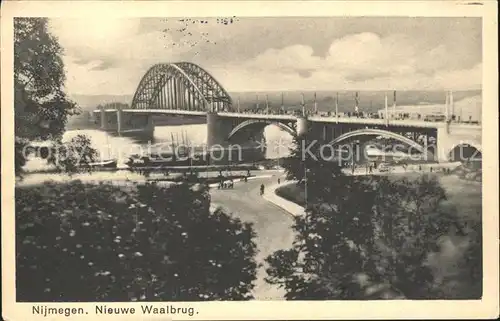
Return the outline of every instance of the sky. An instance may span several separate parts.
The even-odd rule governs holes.
[[[92,95],[133,95],[142,77],[153,64],[189,61],[198,64],[214,76],[230,92],[246,91],[329,90],[457,90],[480,89],[482,80],[482,30],[480,18],[334,17],[275,17],[225,17],[221,18],[131,18],[125,19],[113,18],[104,20],[56,18],[50,20],[50,30],[58,39],[64,50],[64,61],[67,74],[66,88],[69,94]]]

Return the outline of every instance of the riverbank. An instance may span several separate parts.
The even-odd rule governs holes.
[[[30,174],[25,176],[21,179],[16,179],[16,187],[21,186],[29,186],[41,184],[48,182],[57,182],[64,183],[70,181],[79,180],[83,182],[95,183],[102,182],[111,182],[114,184],[120,184],[120,182],[143,182],[150,181],[177,182],[186,181],[186,176],[180,173],[172,173],[167,175],[157,172],[153,172],[147,176],[139,173],[126,170],[120,170],[113,172],[105,172],[80,173],[72,175],[55,173],[49,174]],[[220,171],[210,171],[208,172],[199,173],[198,177],[193,177],[189,182],[198,183],[204,183],[208,180],[209,184],[216,182],[221,179],[219,177]],[[246,170],[234,170],[229,172],[223,170],[223,180],[234,179],[241,179],[249,175]],[[266,172],[255,170],[250,172],[250,177],[257,176]]]

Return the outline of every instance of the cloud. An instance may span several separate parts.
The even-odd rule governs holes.
[[[110,60],[101,60],[98,65],[91,68],[90,70],[105,70],[110,69],[116,66],[116,64],[114,61]]]
[[[315,56],[311,47],[298,44],[280,49],[270,49],[242,64],[243,68],[254,70],[252,78],[262,75],[260,89],[264,83],[275,90],[277,86],[288,88],[308,90],[319,89],[345,88],[350,86],[354,88],[379,90],[395,88],[400,89],[480,89],[482,78],[482,65],[478,63],[470,68],[454,69],[450,63],[449,48],[443,44],[429,50],[418,46],[408,37],[402,34],[397,34],[381,37],[374,33],[364,32],[345,36],[332,41],[326,56],[322,57]],[[242,68],[237,66],[231,66],[235,71]],[[238,83],[233,80],[228,79],[228,83]],[[286,83],[277,79],[286,80]]]
[[[69,92],[81,94],[133,94],[143,74],[153,65],[160,62],[191,61],[199,64],[211,73],[230,91],[372,89],[378,90],[397,89],[480,89],[482,77],[481,51],[477,37],[477,22],[459,19],[454,22],[446,20],[377,19],[289,18],[243,19],[232,26],[221,26],[216,24],[190,25],[188,31],[179,32],[179,22],[162,19],[97,19],[91,20],[81,20],[51,19],[51,28],[65,50],[64,62],[66,66]],[[209,37],[211,42],[197,41],[197,38]]]
[[[319,68],[321,65],[321,58],[319,57],[313,56],[313,50],[311,47],[298,44],[278,50],[279,49],[269,49],[264,52],[253,59],[249,60],[246,64],[248,68],[253,68],[261,70],[276,71],[288,71],[313,70]]]

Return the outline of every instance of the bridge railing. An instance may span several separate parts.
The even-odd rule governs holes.
[[[391,125],[412,125],[424,127],[439,127],[439,124],[455,124],[477,126],[481,125],[479,121],[453,119],[448,121],[439,121],[422,118],[423,119],[416,119],[408,117],[391,118],[387,120],[383,118],[379,118],[377,113],[361,113],[357,114],[340,113],[338,114],[325,112],[311,113],[310,112],[305,114],[311,121],[324,121],[331,122],[333,121],[345,123],[361,123],[382,125],[386,124]],[[294,120],[301,113],[287,112],[271,112],[265,111],[259,112],[251,111],[230,112],[226,111],[218,112],[219,115],[227,117],[246,117],[268,119],[267,118],[289,120]],[[174,109],[152,109],[148,110],[132,109],[123,109],[122,111],[128,113],[178,114],[189,115],[203,115],[207,113],[203,111],[194,111]],[[118,109],[105,109],[105,112],[116,112]],[[95,114],[101,110],[94,110]]]

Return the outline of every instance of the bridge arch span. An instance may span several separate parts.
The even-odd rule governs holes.
[[[337,144],[341,142],[350,138],[361,136],[380,136],[388,138],[391,138],[409,145],[425,155],[427,152],[424,147],[412,140],[406,137],[396,133],[390,131],[378,129],[371,129],[367,128],[365,129],[361,129],[352,131],[345,133],[334,139],[331,143],[333,145]]]
[[[231,139],[233,136],[244,128],[246,128],[250,126],[254,126],[259,125],[263,127],[265,127],[269,125],[275,125],[279,127],[279,128],[293,136],[296,136],[296,130],[293,128],[281,122],[272,120],[264,120],[250,119],[242,122],[232,129],[228,136],[228,139]]]
[[[177,63],[163,63],[154,65],[145,73],[140,82],[133,97],[131,105],[131,109],[172,109],[206,111],[227,111],[232,110],[232,102],[231,98],[227,92],[217,80],[208,72],[195,64],[187,62],[179,62]]]
[[[457,143],[452,145],[449,149],[446,154],[449,161],[459,161],[463,162],[469,159],[469,158],[480,159],[482,158],[482,148],[481,144],[475,141],[469,140],[461,141]]]
[[[450,152],[454,149],[461,146],[468,146],[472,147],[476,149],[480,152],[482,153],[482,147],[481,143],[471,140],[464,140],[466,141],[461,141],[451,146],[450,150],[449,150]]]

